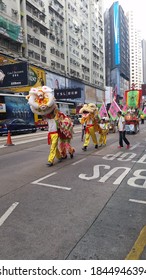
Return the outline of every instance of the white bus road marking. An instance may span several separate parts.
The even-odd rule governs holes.
[[[1,216],[0,221],[0,227],[2,225],[12,212],[17,206],[19,203],[20,202],[16,202],[12,204],[5,213]]]
[[[55,185],[43,183],[40,181],[44,181],[43,180],[57,174],[57,172],[54,172],[50,174],[40,178],[37,180],[32,182],[31,184],[36,184],[37,185],[44,186],[48,187],[61,189],[66,190],[70,190],[72,189],[67,187]]]
[[[146,201],[138,200],[133,199],[129,199],[130,202],[133,202],[142,204],[146,204]]]

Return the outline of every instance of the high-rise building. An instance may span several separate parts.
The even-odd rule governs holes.
[[[105,85],[104,37],[103,14],[103,0],[29,0],[0,0],[0,6],[1,16],[0,21],[1,47],[0,54],[19,61],[27,61],[31,65],[38,67],[45,71],[44,73],[50,73],[64,77],[63,83],[65,88],[70,85],[75,88],[77,81],[83,84],[83,88],[87,86],[91,87],[90,94],[90,98],[85,97],[83,101],[87,102],[92,100],[92,88],[96,95],[95,102],[99,95],[101,101],[104,97]],[[41,79],[44,74],[40,74],[39,80]],[[49,81],[49,77],[46,77],[45,81]]]
[[[113,88],[113,95],[117,96],[117,100],[122,98],[125,90],[129,89],[130,72],[129,63],[129,45],[128,26],[128,22],[125,14],[122,8],[119,4],[119,2],[114,2],[110,8],[105,11],[104,18],[105,40],[105,58],[106,86],[109,86]]]
[[[130,87],[133,86],[134,86],[135,89],[141,89],[142,84],[143,80],[142,69],[142,51],[141,36],[141,32],[137,29],[136,22],[136,16],[133,11],[129,11],[126,16],[127,16],[129,29],[129,40],[130,58]]]
[[[146,40],[142,40],[142,60],[143,68],[142,66],[143,70],[143,83],[146,84]]]

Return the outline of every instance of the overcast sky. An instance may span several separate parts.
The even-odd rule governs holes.
[[[125,12],[125,13],[130,10],[135,12],[136,14],[137,23],[137,27],[140,31],[141,30],[142,35],[142,39],[146,39],[146,1],[144,0],[119,0],[118,3],[119,2]],[[112,0],[104,0],[104,6],[105,8],[109,8],[112,4],[113,2],[117,2],[116,1]]]

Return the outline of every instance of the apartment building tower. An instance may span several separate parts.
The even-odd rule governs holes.
[[[89,86],[94,91],[96,96],[102,99],[104,94],[105,81],[104,40],[103,7],[103,0],[29,0],[12,0],[8,2],[7,0],[0,0],[0,9],[1,13],[0,20],[0,32],[1,36],[0,43],[0,47],[1,65],[8,58],[17,61],[27,61],[31,65],[40,69],[44,70],[45,82],[49,81],[49,73],[56,78],[61,79],[61,86],[65,87],[69,86],[74,87],[78,83],[82,84],[81,88],[85,96],[85,87]],[[88,101],[86,95],[82,101]],[[9,32],[9,26],[12,26],[12,31]],[[5,59],[1,59],[4,55]]]
[[[133,84],[136,89],[141,89],[142,84],[143,80],[142,61],[142,47],[141,32],[137,29],[136,22],[136,16],[133,11],[129,11],[126,16],[127,16],[129,29],[129,40],[130,58],[130,88]]]

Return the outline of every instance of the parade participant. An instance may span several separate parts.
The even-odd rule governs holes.
[[[108,129],[108,125],[105,120],[105,118],[103,118],[102,120],[101,118],[100,125],[99,123],[101,130],[99,133],[100,136],[99,141],[99,147],[103,146],[101,145],[106,145],[107,139]]]
[[[141,113],[140,117],[141,121],[141,124],[144,124],[144,117],[145,119],[144,113]]]
[[[59,140],[59,149],[63,160],[67,158],[67,151],[69,154],[71,159],[72,158],[73,158],[75,150],[75,148],[71,146],[71,140],[73,137],[73,124],[70,117],[58,111],[56,117],[58,120],[58,124]]]
[[[95,133],[95,129],[98,130],[98,125],[96,121],[96,116],[97,112],[98,112],[95,104],[90,103],[88,104],[84,104],[84,106],[80,109],[79,113],[83,115],[80,122],[82,123],[80,124],[84,124],[86,125],[85,134],[85,139],[84,144],[82,150],[85,151],[86,151],[90,141],[90,137],[91,137],[94,144],[96,150],[98,147],[98,143],[97,138]],[[95,127],[96,125],[96,129]]]
[[[35,113],[43,116],[43,118],[47,120],[48,124],[48,143],[50,146],[50,152],[48,156],[48,166],[52,166],[56,157],[59,161],[59,162],[64,158],[65,158],[67,154],[67,150],[69,153],[71,158],[72,158],[75,151],[76,150],[72,147],[70,142],[73,134],[73,123],[72,123],[70,118],[58,110],[55,99],[52,93],[53,91],[52,89],[46,86],[41,87],[37,88],[32,88],[29,93],[30,94],[26,97],[28,100],[28,102],[33,113]],[[60,152],[58,148],[58,143],[60,137]]]
[[[126,137],[125,134],[126,134],[125,127],[125,120],[123,116],[122,117],[122,112],[120,111],[117,113],[118,117],[118,122],[119,138],[119,144],[118,148],[122,148],[123,146],[123,140],[127,145],[127,149],[131,148],[130,147],[130,143]]]
[[[28,100],[28,102],[33,113],[35,113],[41,115],[47,120],[48,124],[48,143],[50,146],[50,152],[48,156],[48,166],[52,166],[54,162],[55,157],[57,157],[60,162],[61,160],[61,155],[58,148],[58,138],[59,140],[58,131],[58,121],[56,117],[57,106],[55,102],[55,99],[52,93],[52,89],[46,86],[41,87],[37,88],[32,88],[29,93],[30,94],[26,97]]]
[[[60,163],[62,158],[62,157],[60,152],[58,148],[58,142],[59,138],[58,129],[58,122],[55,115],[55,108],[51,113],[46,115],[45,117],[48,123],[48,145],[50,145],[50,152],[48,156],[48,166],[53,166],[55,157],[57,158]]]
[[[82,128],[81,141],[83,142],[86,128],[86,124],[84,123],[82,123]]]

